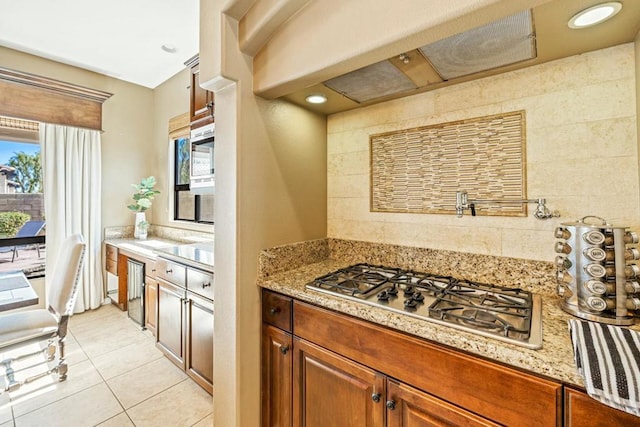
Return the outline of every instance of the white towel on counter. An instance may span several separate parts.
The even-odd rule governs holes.
[[[583,377],[587,393],[595,399],[609,406],[640,416],[640,333],[627,328],[580,320],[572,319],[568,321],[572,340],[575,360],[579,372]]]

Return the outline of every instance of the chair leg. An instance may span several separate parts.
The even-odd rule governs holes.
[[[58,378],[59,382],[65,381],[67,377],[67,373],[68,369],[65,357],[65,337],[60,337],[58,341],[59,357],[58,366],[57,364],[58,372]]]
[[[12,358],[7,359],[0,361],[0,365],[4,367],[5,371],[5,375],[7,382],[3,391],[8,392],[12,392],[18,390],[23,385],[44,377],[49,375],[54,372],[59,372],[59,367],[57,366],[44,372],[35,375],[27,378],[21,381],[17,381],[15,378],[16,371],[13,369],[12,364],[17,361],[30,358],[39,355],[43,355],[46,357],[46,361],[49,362],[55,359],[55,353],[56,349],[53,340],[49,340],[47,347],[43,349],[27,354]],[[64,371],[66,377],[66,365],[65,363]]]
[[[13,249],[12,258],[11,262],[14,262],[15,258],[17,254],[17,249],[15,246]]]

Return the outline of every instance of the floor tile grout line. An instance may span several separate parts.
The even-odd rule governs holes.
[[[191,427],[193,427],[197,425],[197,424],[201,422],[208,417],[214,413],[212,412],[210,412],[200,419],[193,424],[192,425]]]

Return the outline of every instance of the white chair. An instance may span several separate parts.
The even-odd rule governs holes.
[[[6,384],[3,391],[15,391],[25,384],[54,373],[58,374],[59,382],[66,379],[68,369],[65,357],[64,342],[67,333],[68,321],[72,313],[77,293],[79,279],[86,246],[80,234],[75,234],[66,239],[63,244],[58,257],[52,278],[49,282],[48,296],[49,304],[48,309],[38,309],[0,315],[0,353],[11,351],[30,344],[48,341],[47,347],[43,350],[29,353],[0,361],[0,365],[5,368]],[[13,362],[42,354],[46,355],[46,363],[55,360],[56,338],[58,350],[58,361],[54,367],[20,381],[15,379],[15,372],[12,367]]]

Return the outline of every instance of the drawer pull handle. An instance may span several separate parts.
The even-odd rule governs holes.
[[[388,400],[386,403],[386,407],[390,410],[394,410],[396,406],[396,402],[393,400]]]
[[[275,315],[280,312],[280,308],[276,307],[271,307],[269,311],[272,316]]]
[[[284,355],[286,355],[289,349],[289,347],[290,346],[286,345],[280,348],[281,353]]]
[[[211,285],[211,283],[209,282],[205,282],[207,283],[203,283],[202,286],[203,289],[207,287],[210,287]]]
[[[171,269],[167,269],[165,270],[166,274],[170,274],[174,271]]]
[[[371,397],[373,401],[374,402],[379,403],[381,399],[381,395],[378,393],[373,393]]]

